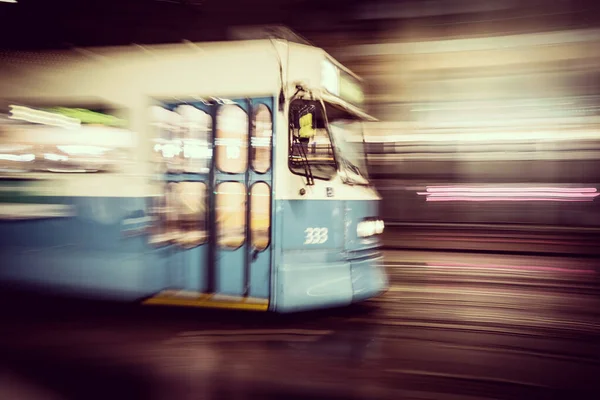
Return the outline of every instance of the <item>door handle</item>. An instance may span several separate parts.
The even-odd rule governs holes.
[[[255,248],[254,247],[251,253],[251,259],[253,262],[257,260],[259,252],[259,250]]]

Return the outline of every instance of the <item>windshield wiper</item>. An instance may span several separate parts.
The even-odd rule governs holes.
[[[307,185],[311,186],[314,185],[314,179],[310,163],[309,163],[305,148],[298,138],[294,136],[293,141],[293,145],[299,150],[299,154],[304,168],[305,176],[307,181]]]
[[[363,176],[358,167],[348,160],[340,156],[342,162],[344,175],[343,176],[344,183],[353,185],[356,184],[362,185],[369,186],[370,184],[367,179]],[[346,171],[349,171],[361,178],[364,179],[364,182],[360,181],[349,176]]]
[[[362,175],[362,174],[358,166],[357,166],[346,158],[342,156],[340,158],[344,167],[357,175],[363,176]]]
[[[354,164],[348,160],[346,159],[344,159],[345,163],[345,166],[353,172],[358,175],[362,175],[359,168]]]

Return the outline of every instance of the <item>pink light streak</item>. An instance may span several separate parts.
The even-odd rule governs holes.
[[[571,192],[582,193],[597,193],[597,188],[572,188],[550,187],[487,187],[483,186],[479,187],[451,186],[431,186],[426,189],[428,193],[441,192],[489,192],[493,191],[512,192],[554,192],[567,193]]]
[[[585,202],[593,201],[596,197],[600,196],[596,188],[573,188],[551,187],[487,187],[483,186],[479,187],[451,186],[434,186],[432,187],[427,187],[425,192],[417,192],[418,195],[426,196],[426,202],[442,202],[455,201],[478,202],[503,201],[507,202],[540,201],[567,202]]]
[[[594,200],[592,199],[568,199],[538,198],[534,197],[528,198],[516,198],[504,197],[482,198],[456,197],[441,197],[437,198],[427,198],[426,201],[429,202],[442,202],[455,201],[478,202],[503,201],[506,202],[540,201],[563,202],[589,202]]]

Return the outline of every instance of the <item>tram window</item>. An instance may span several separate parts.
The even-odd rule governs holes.
[[[271,202],[270,189],[268,184],[264,182],[258,182],[251,186],[250,208],[251,216],[250,221],[250,225],[252,244],[255,249],[261,251],[267,248],[270,241],[271,219]]]
[[[155,221],[151,230],[150,243],[158,246],[175,243],[187,248],[196,246],[205,242],[207,238],[206,219],[206,185],[202,182],[185,182],[177,183],[171,182],[164,186],[163,193],[153,199],[150,213]]]
[[[179,234],[176,238],[177,243],[183,247],[187,248],[197,246],[205,242],[207,238],[206,221],[206,185],[202,182],[180,182],[174,187],[177,204],[177,208],[176,212],[178,221],[178,228],[177,230]]]
[[[166,185],[163,192],[158,195],[153,197],[151,201],[150,212],[149,212],[154,222],[153,223],[150,230],[150,237],[149,242],[154,245],[160,246],[168,243],[167,226],[167,210],[166,189]]]
[[[216,209],[217,231],[217,241],[220,247],[234,249],[239,247],[245,242],[246,216],[246,189],[244,184],[239,182],[223,182],[217,185],[216,192]]]
[[[134,158],[134,133],[128,130],[128,110],[117,105],[99,102],[88,102],[84,104],[67,100],[63,103],[39,103],[33,100],[33,104],[10,104],[0,106],[0,133],[2,140],[0,147],[0,173],[12,172],[33,174],[53,172],[62,173],[109,173],[122,172],[132,163],[128,161]]]
[[[272,116],[271,112],[267,106],[262,104],[255,109],[253,120],[253,128],[251,141],[252,149],[252,166],[255,171],[259,173],[265,173],[270,169],[271,159],[272,133]]]
[[[175,110],[181,117],[182,154],[183,162],[183,171],[191,173],[208,173],[210,166],[210,161],[212,154],[212,150],[210,146],[212,126],[212,121],[209,114],[190,105],[181,105]]]
[[[180,234],[180,228],[178,219],[178,206],[179,200],[178,196],[177,183],[172,182],[168,184],[167,189],[166,197],[167,203],[166,214],[166,229],[171,241],[177,240]]]
[[[289,165],[292,172],[301,175],[305,175],[308,166],[313,177],[328,180],[336,173],[337,167],[331,140],[325,121],[324,112],[320,103],[315,101],[295,100],[290,104],[290,138]]]
[[[177,237],[179,232],[176,215],[174,211],[176,208],[175,187],[176,183],[169,183],[164,185],[162,194],[154,197],[152,206],[151,213],[154,218],[155,222],[151,231],[150,243],[157,246],[168,245]]]
[[[172,172],[181,172],[183,166],[182,149],[182,140],[181,133],[182,117],[177,113],[169,110],[160,106],[152,106],[150,110],[151,116],[151,123],[153,130],[153,150],[154,156],[153,160],[156,164],[159,172],[167,171]]]
[[[236,105],[225,105],[220,107],[217,114],[216,151],[216,160],[217,168],[223,172],[236,174],[246,172],[248,161],[248,153],[247,149],[248,143],[248,116],[243,109]]]

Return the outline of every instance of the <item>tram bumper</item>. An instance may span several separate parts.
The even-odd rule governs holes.
[[[304,311],[324,308],[343,307],[355,302],[360,302],[379,295],[387,290],[389,283],[383,264],[382,256],[368,259],[321,262],[303,262],[299,260],[280,264],[277,273],[275,298],[272,303],[274,311],[284,313]]]

